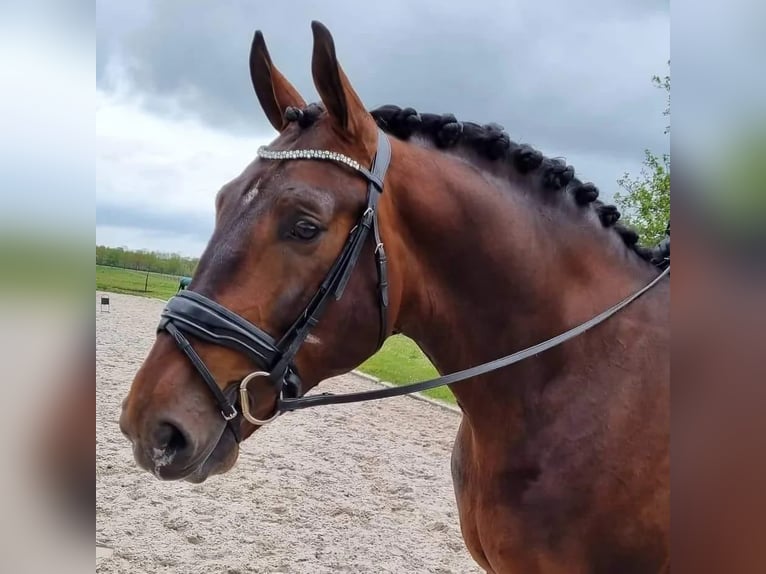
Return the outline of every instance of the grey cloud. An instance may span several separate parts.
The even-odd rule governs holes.
[[[308,101],[316,99],[310,73],[311,19],[321,20],[332,30],[342,65],[369,108],[391,102],[425,111],[454,113],[461,119],[483,122],[495,121],[505,126],[513,138],[534,144],[548,154],[550,145],[565,155],[599,155],[624,159],[627,169],[635,169],[645,147],[664,152],[668,145],[663,129],[664,94],[650,84],[652,74],[664,75],[669,54],[669,17],[667,1],[632,2],[599,0],[582,5],[564,0],[542,3],[496,1],[480,3],[408,2],[397,0],[374,4],[344,0],[317,4],[304,0],[287,3],[253,3],[244,0],[213,4],[175,1],[99,4],[97,82],[102,89],[109,89],[108,67],[117,58],[126,63],[130,81],[156,111],[162,113],[161,102],[168,97],[209,124],[234,132],[267,133],[271,130],[252,92],[247,65],[249,44],[256,27],[263,30],[274,61]],[[595,181],[609,187],[614,181]]]
[[[199,215],[180,212],[171,213],[151,211],[139,208],[100,202],[96,203],[96,221],[103,226],[133,228],[169,235],[186,236],[206,243],[212,233],[214,227],[212,218]]]

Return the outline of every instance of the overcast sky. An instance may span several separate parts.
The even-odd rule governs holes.
[[[341,0],[320,3],[306,0],[274,3],[243,1],[135,0],[128,2],[97,2],[97,120],[96,243],[199,255],[212,231],[215,193],[223,183],[237,175],[253,158],[257,147],[276,137],[252,92],[247,63],[253,30],[262,29],[275,63],[309,102],[317,99],[310,72],[312,18],[324,22],[334,35],[339,60],[368,108],[391,103],[437,113],[453,112],[460,120],[501,123],[515,140],[530,143],[548,155],[565,157],[582,179],[594,181],[608,198],[617,188],[616,180],[626,171],[638,174],[646,147],[660,154],[668,149],[664,118],[665,94],[651,85],[652,74],[665,75],[670,52],[670,18],[667,0],[612,0],[529,2],[507,0],[472,2],[391,0],[376,2]]]

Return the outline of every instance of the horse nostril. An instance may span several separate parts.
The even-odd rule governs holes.
[[[174,454],[182,451],[187,447],[188,443],[185,435],[178,427],[168,422],[164,422],[159,424],[154,434],[154,444],[155,448],[167,454]]]

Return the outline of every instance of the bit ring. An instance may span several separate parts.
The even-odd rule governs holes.
[[[255,371],[245,377],[240,384],[240,393],[241,411],[244,418],[248,421],[259,426],[263,426],[275,420],[281,413],[278,408],[271,417],[262,420],[253,416],[250,411],[250,405],[248,391],[248,385],[253,379],[264,376],[268,377],[270,373],[263,371]]]

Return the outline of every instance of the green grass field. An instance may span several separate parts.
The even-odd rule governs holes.
[[[379,352],[360,365],[359,370],[389,382],[397,384],[406,384],[436,377],[438,373],[416,344],[410,339],[402,335],[395,335],[388,338]],[[424,392],[429,397],[451,403],[456,403],[452,394],[446,387],[442,387]]]
[[[126,269],[102,266],[96,265],[96,290],[106,291],[145,296],[167,300],[177,292],[180,278],[166,275],[136,271]]]
[[[439,374],[413,341],[401,335],[396,335],[389,338],[380,351],[361,365],[358,370],[395,384],[404,384],[434,377]],[[149,272],[147,280],[148,273],[96,265],[96,290],[152,297],[167,300],[177,292],[179,278]],[[447,388],[439,388],[424,393],[429,397],[455,404],[454,398]]]

